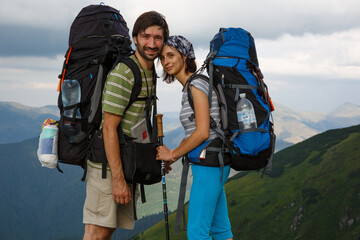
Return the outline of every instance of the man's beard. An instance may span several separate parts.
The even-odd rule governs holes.
[[[144,47],[137,45],[136,45],[138,52],[142,58],[143,57],[145,60],[149,61],[153,61],[159,56],[160,50],[159,48],[155,48],[151,49],[153,48]],[[144,52],[148,49],[154,50],[158,53],[154,56],[149,56]]]

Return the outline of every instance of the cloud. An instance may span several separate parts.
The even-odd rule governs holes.
[[[170,27],[170,33],[184,35],[196,45],[206,48],[210,40],[220,27],[241,27],[249,31],[256,39],[276,39],[286,34],[294,36],[302,36],[306,33],[327,35],[336,32],[359,27],[358,15],[360,11],[360,3],[356,0],[316,0],[296,0],[292,1],[276,0],[272,1],[260,0],[255,2],[249,1],[228,0],[223,5],[214,0],[204,0],[194,1],[190,0],[174,1],[153,0],[153,1],[140,0],[135,3],[131,0],[125,0],[120,2],[116,0],[110,0],[105,3],[121,11],[131,30],[137,17],[145,11],[156,10],[165,15]],[[78,12],[90,3],[84,0],[76,1],[65,0],[60,1],[32,0],[34,1],[13,0],[2,3],[0,14],[1,29],[0,47],[0,55],[5,56],[25,56],[29,55],[40,56],[62,54],[67,44],[68,33],[71,24]]]
[[[105,3],[119,9],[131,30],[136,18],[145,11],[155,10],[165,15],[170,28],[170,34],[180,34],[192,41],[195,48],[198,65],[205,59],[209,49],[209,42],[221,27],[241,27],[249,31],[255,38],[260,65],[274,101],[298,110],[330,110],[346,101],[356,103],[360,102],[360,96],[356,91],[360,86],[360,62],[359,58],[360,46],[360,22],[358,16],[360,9],[360,2],[356,0],[296,0],[292,1],[278,0],[269,1],[265,0],[249,1],[228,0],[222,4],[215,0],[151,1],[140,0],[136,2],[129,0],[109,0]],[[68,0],[57,1],[37,0],[30,1],[20,0],[13,0],[2,3],[0,11],[0,101],[15,101],[32,106],[55,105],[57,100],[56,87],[67,47],[68,36],[71,23],[80,10],[90,3],[85,0],[72,1]],[[159,81],[158,93],[160,98],[159,107],[160,111],[175,111],[180,110],[181,86],[176,83],[168,85]],[[158,66],[158,74],[162,73],[161,66]]]
[[[65,53],[67,46],[68,36],[68,32],[63,30],[58,30],[29,26],[7,25],[0,25],[0,32],[2,33],[0,43],[0,56],[53,56],[61,53]]]
[[[312,34],[305,34],[302,36],[292,36],[287,34],[274,41],[261,39],[256,42],[258,54],[260,59],[260,64],[264,70],[270,74],[278,75],[297,76],[315,76],[324,79],[340,79],[338,78],[358,80],[360,76],[360,60],[358,56],[360,52],[360,28],[334,33],[328,35]]]

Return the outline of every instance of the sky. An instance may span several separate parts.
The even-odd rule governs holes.
[[[179,1],[157,0],[108,0],[103,3],[119,10],[126,21],[131,32],[136,18],[145,11],[156,10],[165,16],[170,29],[170,35],[183,35],[193,43],[198,65],[201,65],[209,50],[209,42],[221,27],[240,27],[250,32],[254,36],[260,66],[271,97],[274,103],[283,105],[297,111],[328,113],[346,101],[360,106],[360,1],[356,0],[259,0],[255,1],[227,0],[220,1],[210,0],[185,0]],[[34,107],[57,104],[57,92],[58,76],[61,70],[65,52],[68,46],[68,34],[72,22],[80,10],[87,5],[101,3],[94,1],[78,0],[74,1],[66,0],[51,1],[45,0],[14,0],[8,1],[0,0],[0,101],[15,102]],[[179,83],[168,84],[158,81],[158,112],[180,111],[181,88]],[[163,68],[158,63],[157,71],[160,76]]]

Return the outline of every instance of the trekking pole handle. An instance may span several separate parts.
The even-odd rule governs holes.
[[[157,114],[155,115],[157,119],[157,125],[158,135],[157,135],[161,143],[161,145],[163,145],[162,142],[162,138],[164,137],[163,132],[163,125],[162,120],[163,114]]]

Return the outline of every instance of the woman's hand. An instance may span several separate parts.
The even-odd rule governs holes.
[[[170,151],[166,145],[162,145],[164,146],[159,146],[157,149],[157,151],[156,160],[160,160],[165,161],[173,162],[171,158],[171,154]]]
[[[170,165],[174,162],[171,158],[171,153],[169,149],[168,149],[166,145],[165,145],[157,147],[157,151],[156,160],[162,160],[164,161],[165,173],[166,174],[168,174],[172,169],[172,167]]]

